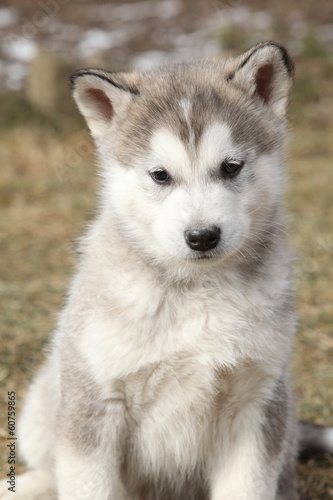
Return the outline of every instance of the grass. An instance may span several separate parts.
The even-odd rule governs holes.
[[[293,135],[289,150],[290,162],[290,179],[288,195],[289,210],[293,216],[291,226],[291,241],[295,249],[297,258],[295,267],[296,285],[296,296],[298,305],[299,325],[295,346],[294,363],[294,375],[298,414],[302,419],[325,425],[333,425],[333,369],[331,361],[333,353],[333,255],[332,204],[333,168],[332,170],[333,145],[331,139],[333,128],[333,119],[331,113],[333,102],[333,93],[330,83],[333,67],[331,58],[317,55],[312,57],[307,54],[299,63],[293,103],[290,112],[291,118],[294,125]],[[298,467],[298,480],[302,500],[328,500],[333,498],[333,457],[313,456],[301,462]]]
[[[95,178],[91,142],[85,132],[74,132],[67,138],[38,125],[30,129],[18,124],[15,128],[4,130],[0,144],[0,155],[4,160],[0,176],[0,199],[2,216],[0,220],[0,246],[2,258],[0,262],[0,297],[1,337],[0,404],[1,412],[0,437],[5,438],[9,435],[6,426],[7,391],[16,391],[18,410],[28,383],[43,357],[43,348],[63,302],[66,289],[75,261],[73,251],[76,239],[81,233],[94,208]],[[1,473],[7,472],[5,441],[1,451]]]
[[[65,128],[61,127],[61,116],[47,118],[31,110],[22,97],[25,120],[29,119],[29,126],[23,123],[16,107],[6,106],[1,121],[0,157],[2,161],[0,173],[0,205],[2,216],[0,220],[0,296],[1,360],[0,379],[0,436],[4,439],[0,452],[2,477],[8,472],[6,442],[7,432],[7,391],[16,391],[18,411],[27,386],[43,356],[42,351],[62,304],[75,261],[73,250],[76,238],[81,234],[86,223],[92,216],[95,204],[96,178],[91,144],[82,122],[66,119]],[[333,426],[333,369],[331,361],[333,353],[333,246],[332,223],[333,149],[332,86],[333,64],[330,57],[312,47],[310,54],[298,61],[298,75],[290,114],[292,133],[288,153],[290,172],[287,200],[292,218],[290,239],[297,255],[296,270],[298,312],[300,318],[293,363],[298,416],[304,419]],[[297,473],[302,500],[328,500],[333,498],[333,457],[312,456],[300,463]],[[73,106],[69,113],[76,113]]]

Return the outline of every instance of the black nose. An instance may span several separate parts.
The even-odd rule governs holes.
[[[210,250],[216,247],[220,239],[220,228],[216,227],[213,227],[209,229],[196,229],[188,230],[184,232],[186,242],[189,247],[194,250],[199,251],[205,251]]]

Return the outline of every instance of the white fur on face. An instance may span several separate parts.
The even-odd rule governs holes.
[[[220,255],[229,251],[240,244],[244,232],[243,223],[237,216],[238,210],[238,200],[234,193],[224,187],[222,179],[218,179],[214,173],[219,172],[219,166],[225,158],[237,158],[237,152],[232,142],[230,129],[224,124],[215,124],[208,129],[201,139],[197,153],[188,153],[179,139],[167,131],[161,130],[156,133],[152,140],[152,159],[158,150],[160,155],[170,151],[182,151],[179,157],[173,156],[171,162],[169,154],[165,155],[163,159],[163,164],[174,180],[175,187],[170,186],[170,193],[161,204],[156,213],[153,230],[156,239],[166,252],[173,256],[183,258],[197,258],[198,252],[191,250],[186,243],[183,233],[188,230],[210,228],[214,226],[219,227],[222,235],[220,244],[209,253],[213,255]],[[160,147],[161,143],[165,145],[162,151]],[[169,189],[162,185],[159,189]]]
[[[208,256],[221,257],[233,254],[241,249],[243,244],[250,236],[251,229],[259,227],[255,217],[259,217],[261,213],[267,213],[267,205],[275,200],[281,189],[276,166],[279,161],[278,155],[262,155],[257,158],[253,151],[244,149],[233,141],[230,128],[225,123],[214,123],[209,126],[200,139],[197,149],[191,143],[187,148],[182,142],[180,138],[165,128],[157,130],[152,137],[150,150],[144,163],[128,170],[116,165],[112,166],[110,187],[111,191],[110,196],[114,211],[124,225],[129,238],[151,253],[157,260],[173,257],[181,259],[196,259],[200,253],[193,250],[186,244],[184,233],[188,230],[210,228],[214,226],[220,228],[221,238],[217,247],[207,252]],[[225,181],[219,175],[221,163],[226,159],[243,160],[245,165],[236,180]],[[166,170],[172,179],[169,185],[156,185],[149,173],[158,169]],[[271,182],[273,175],[277,175],[275,181]],[[183,103],[187,110],[189,103]]]

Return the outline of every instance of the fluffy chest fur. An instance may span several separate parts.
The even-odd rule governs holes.
[[[222,382],[218,380],[218,376],[211,367],[203,365],[198,357],[183,354],[175,356],[167,361],[149,365],[124,380],[129,428],[130,429],[126,459],[129,475],[135,479],[139,477],[162,476],[171,478],[177,470],[190,472],[197,468],[205,459],[208,444],[207,438],[209,429],[213,424],[212,420],[213,408],[216,403],[217,388],[222,389]]]
[[[284,253],[277,266],[270,264],[277,261],[278,254],[269,256],[265,273],[252,273],[251,279],[243,280],[242,268],[235,267],[232,271],[213,267],[204,278],[171,283],[155,269],[134,257],[130,260],[125,252],[106,252],[100,241],[106,242],[102,231],[94,234],[83,260],[81,273],[75,279],[67,308],[62,315],[56,340],[60,350],[64,349],[63,343],[73,345],[83,358],[89,379],[95,384],[100,398],[112,408],[120,402],[124,409],[126,445],[122,452],[129,484],[135,488],[150,478],[163,476],[165,482],[183,470],[182,479],[199,467],[204,467],[210,450],[214,449],[215,430],[223,423],[224,432],[220,440],[226,439],[227,448],[236,415],[246,413],[249,402],[255,400],[264,407],[289,358],[294,328],[294,315],[291,300],[288,253]],[[66,324],[66,339],[60,334]],[[112,268],[106,264],[111,257],[114,264]],[[113,423],[107,419],[105,423],[106,429]],[[268,274],[272,278],[268,281],[262,278]],[[96,266],[96,254],[99,258]]]
[[[268,284],[259,276],[254,276],[250,282],[244,283],[238,272],[233,273],[212,269],[211,275],[200,281],[165,286],[155,272],[141,263],[128,270],[125,265],[120,269],[121,262],[118,256],[117,265],[118,274],[90,271],[89,288],[85,291],[86,281],[77,280],[72,295],[70,304],[63,317],[62,321],[71,327],[71,333],[97,381],[103,385],[113,378],[125,377],[152,364],[162,362],[174,357],[186,355],[189,360],[193,359],[196,364],[216,368],[230,368],[245,360],[256,360],[270,366],[272,371],[279,370],[289,356],[294,326],[288,263],[280,262],[278,270],[270,270],[272,280]],[[117,281],[119,273],[124,277],[122,282]],[[79,293],[77,301],[75,290]],[[283,357],[276,355],[283,352]]]

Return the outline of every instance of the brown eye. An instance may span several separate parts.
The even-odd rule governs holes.
[[[230,161],[226,161],[222,162],[221,166],[222,176],[225,178],[232,178],[237,176],[245,163],[242,161],[231,160]]]
[[[151,176],[156,183],[163,184],[167,183],[171,180],[170,179],[169,175],[165,170],[159,169],[150,173]]]

